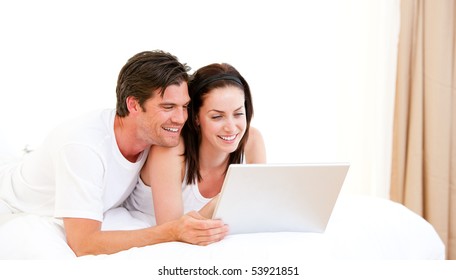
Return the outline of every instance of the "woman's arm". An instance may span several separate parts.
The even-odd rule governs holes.
[[[220,194],[217,194],[216,196],[212,198],[209,202],[198,211],[199,214],[204,217],[208,219],[212,219],[213,213],[218,202],[218,201]]]
[[[183,214],[182,187],[182,183],[185,172],[185,163],[183,154],[184,150],[184,145],[182,137],[177,147],[169,148],[156,146],[152,146],[149,153],[148,158],[141,172],[141,178],[146,185],[152,187],[152,192],[156,221],[157,225],[180,218]]]
[[[245,149],[245,159],[247,164],[252,163],[266,163],[266,150],[264,141],[262,136],[259,130],[253,127],[250,127],[249,132],[249,136]]]

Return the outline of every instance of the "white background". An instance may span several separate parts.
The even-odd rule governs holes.
[[[262,131],[266,142],[269,162],[311,162],[348,161],[351,166],[344,188],[352,192],[388,196],[392,121],[394,94],[396,52],[399,23],[399,1],[327,0],[313,1],[244,1],[240,0],[222,1],[86,1],[19,0],[0,2],[0,138],[3,146],[18,154],[26,146],[31,149],[38,146],[48,132],[58,123],[87,111],[115,106],[115,87],[119,70],[132,55],[144,50],[161,49],[172,53],[195,69],[213,62],[227,62],[236,67],[250,84],[255,108],[253,124]]]

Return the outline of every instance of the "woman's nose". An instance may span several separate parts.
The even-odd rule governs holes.
[[[235,123],[233,119],[229,118],[228,118],[226,122],[224,127],[226,132],[231,132],[235,130]]]

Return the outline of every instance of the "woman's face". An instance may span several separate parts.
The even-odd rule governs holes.
[[[244,104],[245,99],[243,90],[234,86],[214,89],[203,97],[203,104],[200,109],[197,118],[200,126],[202,137],[202,145],[209,145],[209,147],[222,152],[231,153],[236,150],[246,130],[246,114]]]

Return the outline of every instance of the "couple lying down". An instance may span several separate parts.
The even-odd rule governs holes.
[[[235,68],[227,64],[211,64],[197,70],[190,79],[188,86],[189,93],[191,100],[187,108],[188,118],[182,130],[178,145],[170,148],[156,145],[151,147],[145,164],[141,171],[139,181],[133,192],[124,204],[126,208],[134,213],[139,211],[141,215],[133,215],[147,222],[150,226],[159,225],[180,218],[184,213],[201,215],[206,218],[211,217],[229,165],[233,163],[266,163],[266,154],[263,139],[259,131],[249,125],[253,115],[252,98],[248,84]],[[199,242],[194,243],[204,245],[206,241]],[[198,210],[198,214],[191,212]]]
[[[145,51],[137,54],[128,60],[120,72],[116,89],[117,99],[116,109],[99,111],[63,124],[51,133],[40,148],[30,153],[18,164],[3,164],[0,168],[0,209],[9,209],[7,215],[30,213],[55,218],[63,221],[67,242],[76,255],[111,254],[134,247],[138,247],[170,241],[180,241],[194,244],[205,245],[224,239],[229,229],[222,221],[209,219],[229,165],[233,163],[264,163],[266,159],[265,146],[260,132],[249,126],[254,112],[249,85],[236,69],[228,64],[211,64],[199,69],[192,75],[188,76],[189,67],[179,62],[175,56],[162,51]],[[151,226],[143,229],[133,230],[101,230],[105,212],[118,207],[124,207],[132,211],[140,211]]]

